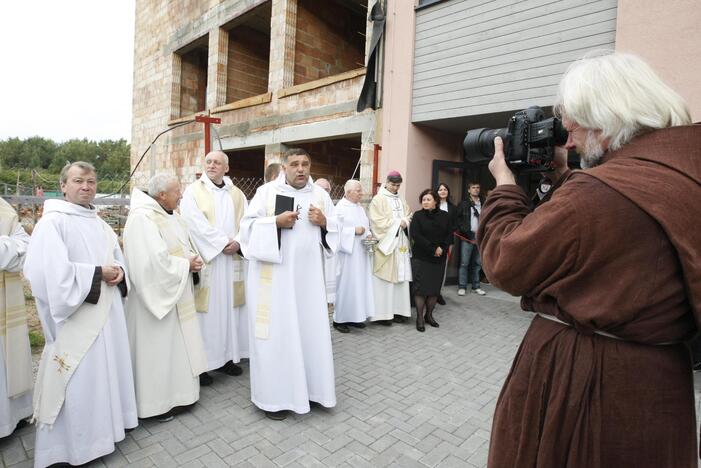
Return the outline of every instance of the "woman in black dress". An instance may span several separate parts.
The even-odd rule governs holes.
[[[422,209],[414,214],[410,227],[410,237],[412,244],[412,255],[413,291],[417,312],[416,329],[421,332],[425,331],[424,321],[435,328],[439,326],[432,316],[442,286],[444,263],[452,233],[448,214],[437,207],[438,196],[430,189],[426,189],[421,193],[420,198]]]
[[[447,212],[449,216],[451,232],[455,230],[457,225],[457,207],[452,202],[450,189],[448,185],[444,183],[440,183],[436,189],[436,193],[438,196],[438,202],[437,207],[443,211]],[[443,263],[444,267],[443,272],[443,276],[442,287],[445,284],[447,268],[448,258],[451,254],[454,243],[454,239],[450,238],[448,242],[448,251]],[[443,305],[447,304],[440,293],[437,299],[438,304]]]

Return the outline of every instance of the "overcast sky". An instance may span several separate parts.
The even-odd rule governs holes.
[[[0,2],[0,140],[15,137],[24,138],[35,135],[63,141],[73,138],[104,139],[131,139],[131,119],[134,19],[134,0],[10,0]]]

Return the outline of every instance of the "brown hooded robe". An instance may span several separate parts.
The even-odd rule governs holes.
[[[497,403],[493,423],[489,460],[489,467],[697,467],[693,381],[689,350],[684,342],[694,336],[701,323],[701,125],[661,129],[638,137],[622,148],[605,156],[601,165],[590,170],[570,172],[548,201],[530,213],[525,192],[511,184],[493,190],[483,209],[478,237],[485,270],[493,284],[522,298],[522,309],[551,315],[574,326],[567,326],[536,316],[525,335]],[[594,334],[595,329],[622,338],[617,339]]]

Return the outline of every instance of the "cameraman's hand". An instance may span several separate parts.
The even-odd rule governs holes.
[[[555,148],[553,162],[553,171],[550,177],[553,184],[554,184],[567,172],[568,168],[567,160],[568,158],[568,150],[563,146],[556,146]]]
[[[496,181],[496,186],[505,185],[515,185],[516,183],[514,175],[506,164],[503,148],[503,140],[499,137],[495,137],[494,142],[495,152],[493,157],[488,166],[489,169]]]

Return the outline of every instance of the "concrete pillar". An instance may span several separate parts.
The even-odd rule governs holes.
[[[285,152],[289,147],[282,143],[271,144],[265,145],[265,166],[266,166],[272,163],[282,163],[282,157]]]
[[[368,202],[372,197],[372,190],[373,162],[374,158],[375,130],[373,129],[362,132],[361,137],[361,159],[359,173],[355,175],[360,181],[365,195],[364,197]]]
[[[297,7],[297,0],[272,0],[270,54],[268,90],[272,92],[295,85],[294,84],[295,41],[296,33]]]
[[[181,56],[176,53],[172,53],[171,76],[172,76],[171,83],[171,99],[170,120],[180,118],[181,100],[181,88],[182,66],[182,61]]]
[[[216,28],[209,33],[208,57],[207,84],[206,109],[212,109],[226,104],[227,84],[228,50],[229,33],[221,28]]]

